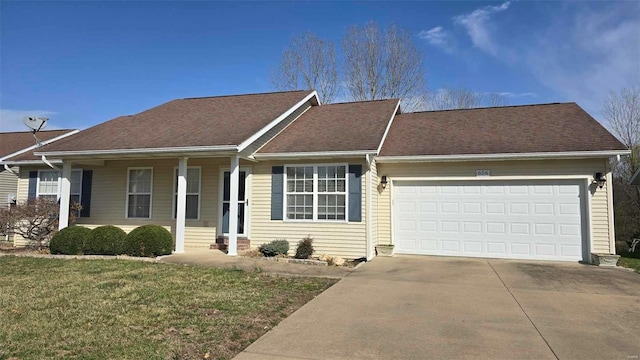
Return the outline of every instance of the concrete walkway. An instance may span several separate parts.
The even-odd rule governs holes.
[[[186,252],[182,254],[174,254],[162,257],[158,260],[161,262],[177,264],[189,264],[224,268],[239,269],[247,271],[257,271],[286,276],[323,277],[332,278],[342,278],[354,271],[354,268],[344,267],[311,265],[284,263],[258,258],[252,258],[241,256],[229,256],[222,252],[217,250],[196,250]]]
[[[399,256],[392,258],[378,258],[364,265],[297,311],[238,355],[237,359],[453,359],[637,359],[640,352],[640,275],[620,268],[603,268],[577,264],[435,257]]]

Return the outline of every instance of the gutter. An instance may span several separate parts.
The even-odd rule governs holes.
[[[510,153],[488,154],[467,154],[445,155],[420,155],[398,156],[379,156],[376,160],[381,163],[403,162],[407,163],[414,162],[443,162],[466,161],[497,160],[529,160],[546,159],[587,158],[596,158],[611,157],[630,154],[630,150],[612,150],[610,151],[586,151],[564,152],[549,152],[527,153]]]
[[[41,158],[42,162],[44,163],[53,169],[60,171],[61,171],[61,169],[54,165],[47,159],[45,155],[42,155]]]
[[[14,175],[19,176],[19,173],[15,172],[14,170],[10,168],[8,164],[5,163],[4,165],[4,169],[10,173],[12,173]]]
[[[84,156],[107,155],[132,155],[141,154],[164,153],[170,153],[187,152],[191,153],[198,152],[221,152],[226,151],[237,152],[238,148],[236,145],[224,145],[222,146],[202,146],[180,147],[156,148],[124,149],[94,150],[70,151],[38,152],[33,153],[37,156],[43,155],[59,157],[70,156]]]
[[[337,151],[315,152],[302,152],[280,153],[257,153],[253,155],[254,158],[259,159],[282,159],[315,158],[322,157],[326,158],[345,157],[356,157],[376,155],[378,151],[374,150],[362,150],[358,151]]]

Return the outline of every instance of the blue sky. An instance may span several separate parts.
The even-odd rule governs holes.
[[[269,73],[292,37],[309,31],[338,44],[347,27],[375,21],[384,26],[394,23],[408,30],[425,56],[426,77],[430,92],[447,85],[465,86],[474,91],[504,93],[513,104],[575,101],[599,120],[603,99],[609,92],[640,83],[640,2],[523,2],[292,2],[174,2],[56,1],[46,2],[0,1],[0,131],[25,130],[20,119],[27,114],[50,116],[50,128],[85,128],[121,115],[133,114],[176,98],[262,92],[274,90],[269,81]]]

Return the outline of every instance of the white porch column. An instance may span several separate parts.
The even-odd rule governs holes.
[[[71,175],[71,162],[63,162],[62,172],[59,185],[60,186],[59,213],[59,230],[67,227],[68,225],[70,202],[70,191],[71,185],[70,181]]]
[[[177,193],[176,226],[176,238],[175,253],[184,253],[186,206],[187,174],[187,162],[188,158],[184,157],[179,159],[179,163],[177,183]]]
[[[228,250],[228,255],[233,256],[237,256],[237,244],[238,212],[238,201],[239,179],[239,156],[231,156],[230,173],[230,186],[229,217]]]

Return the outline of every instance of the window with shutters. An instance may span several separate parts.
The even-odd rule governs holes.
[[[56,201],[59,199],[61,189],[59,185],[60,181],[61,173],[55,170],[38,170],[38,181],[36,189],[36,196],[39,198],[44,198]],[[81,198],[82,176],[82,169],[75,169],[71,171],[71,179],[70,202],[71,204],[76,203],[80,204]]]
[[[326,164],[321,165],[307,165],[285,166],[284,177],[284,198],[285,220],[324,221],[346,221],[347,217],[348,201],[347,191],[348,187],[347,165],[341,164]]]

